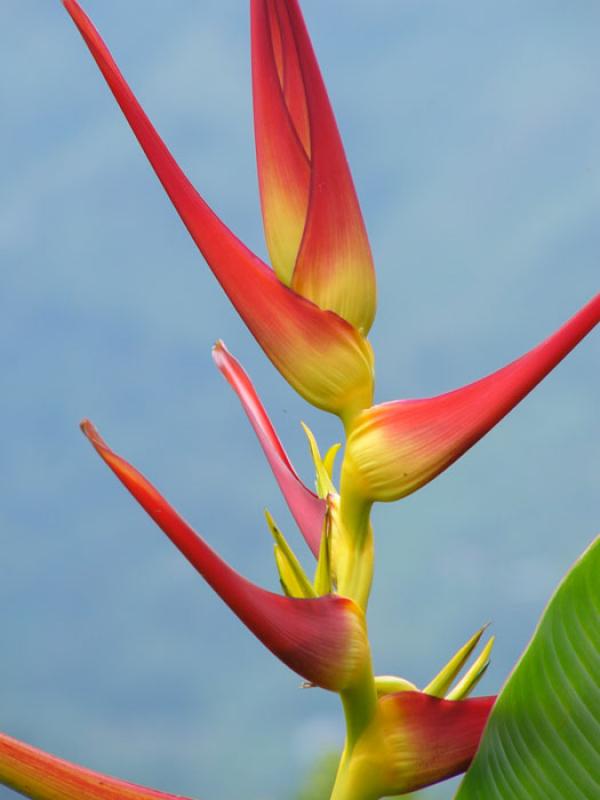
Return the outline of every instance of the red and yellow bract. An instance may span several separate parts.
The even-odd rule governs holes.
[[[308,267],[297,280],[312,287],[307,294],[291,289],[265,264],[242,244],[211,210],[180,169],[133,94],[96,29],[75,0],[64,0],[64,4],[76,24],[145,153],[187,228],[232,303],[265,352],[280,372],[303,397],[316,406],[349,419],[359,410],[371,405],[373,392],[373,363],[370,345],[360,331],[328,305],[322,307],[313,302],[313,295],[328,296],[332,289],[331,272],[317,277]],[[320,227],[309,214],[307,223],[311,240]],[[321,187],[317,184],[315,191],[319,205]],[[332,245],[321,254],[331,258]],[[312,258],[315,245],[311,244],[307,258]],[[348,226],[345,214],[340,212],[346,230]],[[342,152],[338,159],[345,162]],[[329,158],[334,150],[330,145]]]
[[[454,391],[431,398],[395,401],[373,406],[358,416],[349,436],[342,480],[347,482],[349,491],[357,492],[367,502],[397,500],[419,489],[452,464],[489,431],[547,376],[600,321],[600,293],[545,341],[512,363],[482,379]]]
[[[297,0],[251,0],[253,87],[257,159],[265,231],[272,262],[280,279],[301,295],[312,300],[321,308],[332,310],[364,334],[368,333],[375,315],[376,301],[375,278],[370,247],[352,180],[334,116]]]
[[[326,507],[326,502],[306,487],[294,469],[248,376],[239,363],[228,351],[223,342],[218,342],[213,349],[213,358],[217,366],[237,394],[264,451],[281,491],[300,530],[313,554],[318,558]]]
[[[262,589],[241,576],[220,558],[177,513],[139,471],[109,448],[92,425],[87,421],[82,424],[82,430],[102,458],[141,505],[209,584],[243,622],[274,654],[306,680],[324,688],[340,692],[349,688],[364,669],[369,657],[363,614],[350,599],[334,595],[310,599],[287,598]]]

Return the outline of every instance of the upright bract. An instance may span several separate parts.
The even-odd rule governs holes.
[[[134,96],[97,31],[75,0],[64,0],[65,7],[70,13],[151,164],[195,242],[236,309],[275,366],[297,391],[312,404],[349,420],[359,411],[371,404],[373,393],[373,361],[370,345],[359,330],[333,311],[330,305],[318,306],[312,295],[294,291],[236,238],[206,204],[180,169]],[[329,278],[322,283],[330,285]],[[365,318],[373,316],[370,310]]]
[[[495,697],[469,697],[489,666],[494,636],[483,643],[484,625],[459,648],[422,690],[401,675],[374,675],[365,619],[374,569],[374,535],[370,515],[372,503],[400,499],[428,483],[476,443],[538,384],[600,321],[599,294],[543,343],[505,367],[476,382],[437,397],[373,404],[373,354],[366,338],[375,315],[376,289],[369,243],[341,139],[297,0],[250,0],[255,131],[259,182],[265,233],[273,270],[250,252],[214,214],[181,171],[134,96],[96,30],[75,0],[63,0],[164,188],[227,295],[272,362],[295,389],[312,404],[341,416],[348,437],[338,487],[334,468],[339,442],[322,451],[312,431],[303,423],[315,472],[315,492],[297,474],[247,373],[219,340],[212,358],[240,400],[293,517],[317,564],[310,575],[270,512],[265,513],[282,594],[266,590],[245,579],[219,557],[137,469],[108,447],[89,421],[81,429],[105,463],[198,572],[261,643],[309,684],[339,693],[346,723],[346,738],[331,800],[372,800],[425,787],[466,770],[474,758],[490,713],[493,717],[475,768],[476,782],[466,780],[462,792],[514,782],[514,776],[496,781],[495,764],[511,769],[505,751],[496,763],[494,746],[508,729],[520,735],[531,722],[514,694],[526,695],[532,680],[553,719],[536,724],[555,745],[539,758],[545,790],[558,753],[572,744],[553,734],[554,718],[564,727],[558,676],[571,692],[569,735],[586,755],[585,774],[576,756],[568,761],[579,776],[562,776],[561,786],[590,787],[600,771],[600,755],[591,734],[597,727],[600,690],[590,667],[599,661],[600,639],[597,623],[584,617],[600,608],[600,586],[590,578],[600,549],[591,550],[555,599],[529,653],[493,712]],[[175,798],[88,772],[0,734],[0,781],[37,800],[171,800]],[[518,776],[534,800],[543,797],[527,763]],[[553,652],[555,631],[575,646],[570,658]],[[568,612],[571,630],[557,626],[554,611]],[[512,720],[503,716],[507,708],[519,711]],[[547,674],[540,684],[539,655]]]
[[[250,380],[239,363],[227,350],[223,342],[218,342],[213,349],[213,358],[217,366],[237,394],[258,438],[284,497],[298,526],[313,554],[318,557],[327,503],[307,488],[298,476],[289,459],[270,421]]]
[[[375,279],[370,247],[353,184],[334,116],[297,0],[252,0],[252,57],[257,159],[265,232],[273,264],[280,279],[304,297],[311,298],[320,308],[332,310],[364,334],[368,333],[374,318],[376,300]]]

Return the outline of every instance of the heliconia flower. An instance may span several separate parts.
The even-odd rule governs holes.
[[[424,693],[409,691],[381,696],[377,702],[377,713],[373,722],[353,752],[349,770],[352,775],[352,761],[356,762],[356,784],[360,785],[360,772],[365,770],[370,790],[369,797],[380,797],[415,791],[461,773],[467,769],[476,752],[487,720],[495,701],[496,697],[482,697],[459,701],[451,701],[433,697]]]
[[[219,341],[213,348],[213,359],[218,368],[236,393],[257,436],[283,495],[298,526],[313,554],[318,558],[322,531],[326,508],[326,503],[306,487],[295,471],[251,382],[248,376],[239,363],[229,352],[223,342]]]
[[[83,432],[105,462],[134,497],[213,589],[258,639],[289,667],[311,683],[326,689],[340,692],[352,686],[355,680],[362,679],[365,668],[370,669],[370,657],[363,614],[350,599],[332,594],[312,599],[302,599],[283,597],[261,588],[241,576],[220,558],[165,500],[140,472],[110,449],[89,421],[82,423]]]
[[[300,294],[313,300],[320,308],[331,309],[363,333],[368,333],[374,317],[376,302],[375,276],[369,243],[341,140],[319,68],[297,0],[251,0],[253,90],[257,157],[264,225],[271,260],[280,279]]]
[[[53,756],[40,750],[0,733],[0,783],[34,800],[186,800],[183,797],[156,791],[89,770]]]
[[[312,302],[316,295],[328,296],[331,287],[325,278],[314,281],[309,269],[299,271],[299,288],[290,288],[265,264],[242,244],[211,210],[180,169],[133,94],[97,31],[75,0],[63,0],[65,6],[77,26],[147,157],[188,230],[232,303],[269,358],[294,389],[315,406],[337,414],[347,421],[373,401],[373,357],[370,345],[359,330],[332,310]],[[311,258],[317,255],[317,244],[306,245]],[[316,237],[317,225],[311,223],[311,238]],[[331,254],[331,246],[324,244],[325,253]],[[304,282],[311,286],[305,293]],[[357,304],[350,300],[353,309]]]
[[[565,324],[546,340],[528,353],[491,375],[454,391],[431,398],[397,401],[374,406],[365,411],[357,418],[349,436],[342,474],[342,497],[345,491],[363,500],[365,504],[375,501],[392,501],[408,495],[426,484],[453,463],[492,428],[538,384],[600,321],[600,294],[598,294]]]

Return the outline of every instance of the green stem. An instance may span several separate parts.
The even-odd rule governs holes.
[[[338,566],[338,590],[340,594],[352,598],[366,612],[372,583],[374,564],[374,543],[370,517],[371,505],[360,500],[350,491],[343,491],[348,488],[343,486],[340,498],[340,529],[341,533],[340,562]]]
[[[376,710],[377,696],[371,665],[369,663],[369,670],[365,670],[365,674],[357,685],[341,693],[341,698],[346,724],[346,750],[351,752],[372,720]]]
[[[331,800],[374,800],[374,795],[368,791],[370,781],[361,781],[352,758],[353,753],[365,732],[371,725],[377,710],[377,697],[371,661],[370,656],[361,675],[352,688],[341,693],[341,699],[345,717],[346,727],[346,742],[337,773]]]
[[[364,782],[357,779],[357,775],[351,758],[351,754],[345,749],[341,758],[330,800],[377,800],[377,794],[372,791]]]
[[[374,555],[373,533],[370,521],[371,504],[360,500],[348,481],[344,479],[345,471],[342,463],[340,491],[339,526],[340,541],[337,547],[336,567],[338,592],[343,596],[351,598],[366,612],[373,577]],[[363,670],[353,686],[340,694],[346,722],[346,741],[330,800],[376,800],[377,796],[373,792],[373,782],[368,774],[362,774],[361,759],[353,759],[353,753],[373,721],[377,712],[377,696],[370,651]],[[344,420],[347,436],[352,428],[354,414],[349,413]]]

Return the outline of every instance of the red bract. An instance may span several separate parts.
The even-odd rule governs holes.
[[[218,342],[213,349],[213,358],[217,366],[237,394],[263,449],[284,497],[297,524],[313,554],[318,557],[326,507],[326,503],[306,487],[296,473],[248,376],[239,363],[227,350],[223,342]]]
[[[265,232],[273,264],[281,280],[303,296],[312,299],[319,307],[333,310],[363,333],[367,333],[373,321],[376,303],[375,277],[369,243],[338,129],[310,40],[297,0],[251,0],[253,85],[257,158]]]
[[[343,755],[336,782],[340,797],[377,798],[411,792],[454,776],[467,769],[475,755],[480,739],[496,698],[487,697],[458,701],[440,699],[418,691],[404,691],[383,695],[379,699],[371,721],[354,747]]]
[[[347,487],[368,502],[396,500],[417,490],[453,463],[494,426],[532,390],[600,321],[600,293],[543,343],[507,366],[478,381],[454,391],[433,398],[395,401],[373,406],[359,416],[349,436],[342,481]]]
[[[422,693],[405,692],[382,697],[378,702],[386,751],[385,765],[382,765],[387,783],[384,794],[414,791],[461,773],[467,769],[477,750],[482,733],[495,701],[496,697],[480,697],[457,702],[436,698]]]
[[[63,0],[151,164],[195,242],[236,309],[273,363],[296,390],[314,405],[349,419],[359,410],[371,405],[373,389],[373,365],[370,345],[357,328],[331,310],[331,305],[320,306],[311,301],[319,289],[305,294],[289,289],[273,271],[245,247],[209,208],[180,169],[134,96],[97,31],[75,0]]]
[[[185,798],[157,791],[116,779],[106,775],[86,769],[48,754],[0,733],[0,783],[8,786],[18,792],[36,800],[185,800]]]
[[[88,421],[82,423],[82,430],[101,457],[162,530],[238,617],[260,641],[289,667],[311,683],[337,692],[350,688],[369,665],[369,654],[363,615],[350,599],[334,595],[310,599],[287,598],[262,589],[241,576],[220,558],[176,512],[138,470],[111,450]]]

